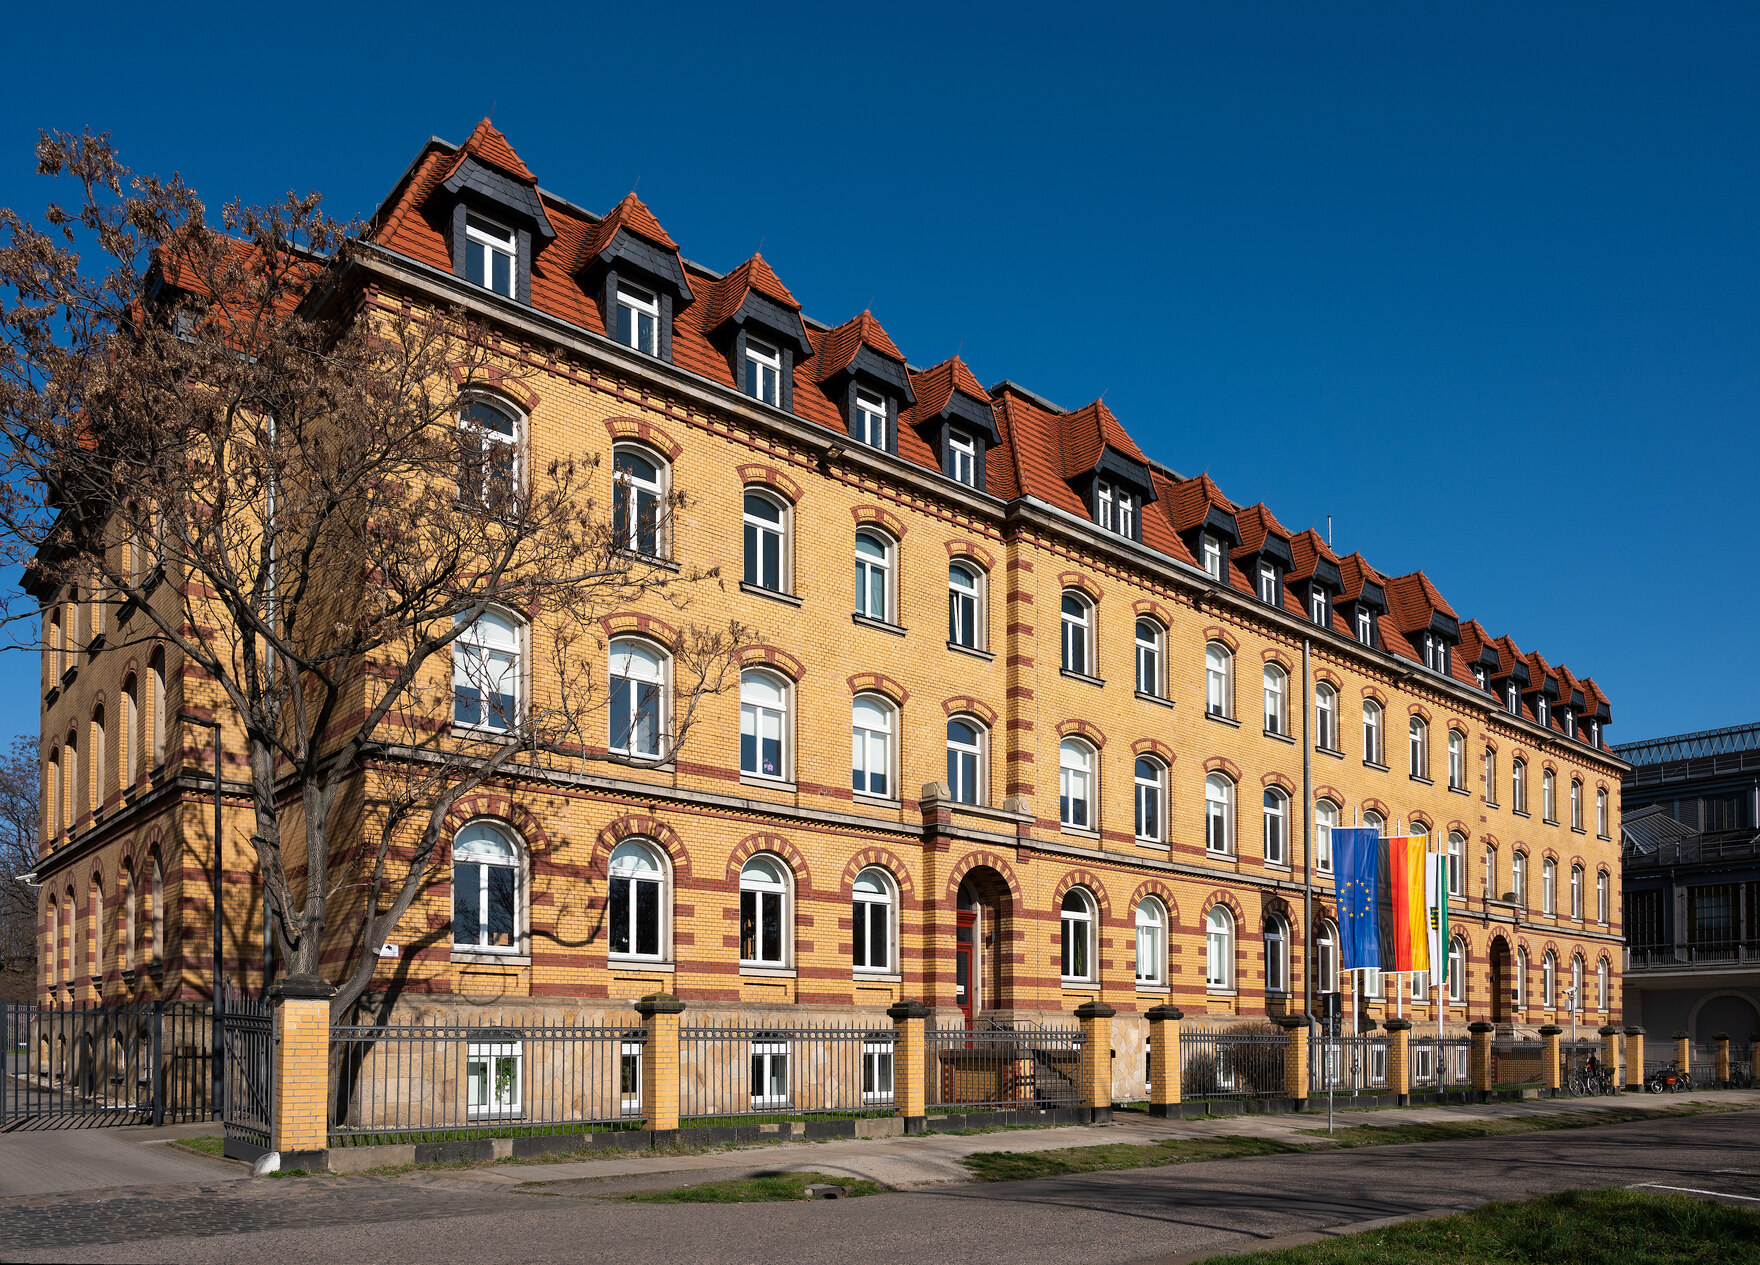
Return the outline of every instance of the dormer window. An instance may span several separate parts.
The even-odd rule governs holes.
[[[1101,481],[1096,490],[1097,522],[1102,529],[1130,539],[1136,539],[1135,524],[1137,497],[1123,488]]]
[[[1209,533],[1203,533],[1200,542],[1201,561],[1204,569],[1213,579],[1219,581],[1223,581],[1223,556],[1220,542],[1217,537]]]
[[[972,487],[977,487],[977,443],[971,436],[959,431],[948,431],[948,446],[947,474],[957,482]]]
[[[1592,720],[1590,731],[1591,735],[1590,739],[1591,745],[1599,749],[1601,745],[1600,728],[1600,720]]]
[[[1567,707],[1563,711],[1562,719],[1565,735],[1572,738],[1576,737],[1575,717],[1571,708]]]
[[[465,277],[469,281],[508,297],[514,297],[517,250],[517,238],[513,230],[474,215],[466,215]]]
[[[1542,696],[1538,699],[1537,706],[1537,711],[1538,723],[1543,726],[1549,726],[1549,708],[1547,700]]]
[[[1430,632],[1425,632],[1423,645],[1425,666],[1435,672],[1446,674],[1449,670],[1449,647],[1447,642]]]
[[[1487,688],[1487,670],[1483,667],[1475,667],[1474,672],[1476,682],[1481,689]]]
[[[649,355],[658,355],[660,308],[658,297],[650,291],[619,281],[616,294],[616,337],[618,342]]]
[[[1271,562],[1261,561],[1258,570],[1258,596],[1263,602],[1273,605],[1278,604],[1279,572]]]
[[[851,428],[852,437],[859,442],[884,450],[888,448],[887,437],[888,406],[885,398],[864,390],[857,390]]]
[[[1506,701],[1507,709],[1513,714],[1519,713],[1518,687],[1513,679],[1506,683]]]
[[[779,387],[782,369],[782,359],[779,349],[748,336],[745,345],[745,390],[748,395],[774,407],[779,404]]]
[[[1328,593],[1323,589],[1315,585],[1310,591],[1310,615],[1313,623],[1322,627],[1330,626],[1330,603]]]
[[[1356,636],[1360,643],[1367,645],[1373,645],[1374,622],[1372,613],[1365,607],[1359,605],[1356,614]]]

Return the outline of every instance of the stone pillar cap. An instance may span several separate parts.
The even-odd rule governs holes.
[[[928,1019],[932,1013],[929,1007],[919,1000],[901,1000],[888,1008],[886,1012],[889,1018],[897,1022],[914,1019]]]
[[[1730,1040],[1730,1035],[1726,1032],[1718,1032],[1713,1034],[1714,1040],[1726,1042]]]
[[[319,977],[307,975],[285,976],[270,985],[269,994],[272,1000],[292,999],[303,1000],[328,1000],[335,995],[336,989],[330,982]]]
[[[1538,1031],[1542,1037],[1549,1036],[1554,1036],[1562,1034],[1563,1028],[1557,1025],[1551,1024],[1541,1025]]]
[[[1645,1035],[1645,1029],[1640,1026],[1627,1026],[1623,1029],[1626,1036],[1641,1036]]]
[[[1184,1019],[1183,1010],[1175,1005],[1163,1003],[1155,1006],[1145,1012],[1145,1018],[1151,1022],[1166,1021],[1179,1021]]]
[[[1410,1020],[1398,1017],[1394,1017],[1384,1021],[1382,1026],[1387,1032],[1409,1031],[1413,1026]]]
[[[683,1012],[686,1008],[686,1004],[676,996],[665,992],[658,992],[641,997],[634,1005],[636,1012],[644,1017],[656,1015],[675,1015]]]
[[[1074,1011],[1075,1017],[1082,1020],[1108,1018],[1116,1016],[1116,1009],[1102,1001],[1092,1000],[1080,1004]]]
[[[1492,1033],[1495,1029],[1495,1025],[1486,1021],[1474,1021],[1468,1025],[1469,1032],[1474,1033]]]
[[[1684,1031],[1677,1031],[1672,1034],[1674,1040],[1690,1040],[1690,1036],[1688,1032]]]
[[[1297,1012],[1275,1017],[1274,1021],[1287,1030],[1305,1029],[1309,1026],[1310,1020],[1307,1014]]]
[[[1622,1029],[1609,1025],[1598,1028],[1598,1035],[1605,1036],[1619,1035]]]

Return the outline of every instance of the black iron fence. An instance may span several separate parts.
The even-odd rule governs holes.
[[[894,1107],[895,1031],[891,1026],[833,1025],[766,1027],[738,1024],[680,1026],[679,1109],[681,1126],[697,1126],[755,1118],[803,1120],[891,1114]]]
[[[66,1006],[58,1007],[0,1004],[0,1038],[4,1051],[0,1090],[0,1130],[35,1127],[78,1127],[206,1119],[215,1111],[211,1053],[212,1027],[208,1007],[194,1003],[158,1003],[137,1007]]]
[[[1411,1037],[1408,1042],[1409,1082],[1412,1092],[1466,1089],[1471,1088],[1471,1039],[1465,1038]]]
[[[1310,1094],[1327,1093],[1353,1095],[1386,1093],[1391,1083],[1390,1069],[1391,1043],[1387,1037],[1376,1035],[1356,1035],[1313,1041],[1310,1045]]]
[[[223,1054],[223,1131],[227,1142],[266,1152],[270,1148],[273,1126],[273,1012],[267,1000],[248,998],[229,990],[223,996],[221,1027]]]
[[[1078,1081],[1082,1037],[1081,1030],[1032,1026],[959,1027],[933,1028],[926,1032],[925,1095],[929,1112],[937,1113],[1067,1108],[1079,1105]]]
[[[1288,1094],[1287,1061],[1291,1037],[1280,1030],[1265,1031],[1246,1028],[1184,1024],[1179,1033],[1183,1100],[1271,1097],[1281,1097]]]
[[[329,1139],[331,1146],[424,1142],[633,1128],[640,1119],[644,1033],[639,1026],[582,1026],[559,1024],[417,1022],[386,1025],[333,1025],[331,1032]]]

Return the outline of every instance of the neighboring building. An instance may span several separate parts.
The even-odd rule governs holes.
[[[759,625],[738,696],[712,697],[683,760],[629,760],[565,775],[525,766],[463,804],[449,852],[373,988],[409,1009],[518,1001],[579,1015],[664,988],[702,1013],[751,1016],[782,1005],[869,1016],[899,998],[923,998],[947,1017],[1062,1015],[1089,998],[1117,1007],[1120,1067],[1141,1066],[1142,1011],[1164,1001],[1222,1022],[1306,1009],[1338,980],[1329,830],[1352,821],[1430,833],[1455,861],[1450,1028],[1487,1016],[1511,1028],[1565,1020],[1571,978],[1584,1025],[1619,1019],[1618,760],[1603,745],[1611,705],[1595,684],[1459,617],[1422,572],[1393,577],[1146,455],[1102,402],[1066,410],[1007,380],[985,389],[958,357],[917,368],[867,311],[832,328],[810,319],[761,256],[720,275],[690,262],[633,193],[602,219],[548,194],[486,119],[462,147],[429,141],[378,212],[356,278],[386,301],[467,307],[503,332],[507,390],[474,395],[524,450],[523,469],[584,449],[625,456],[630,479],[690,489],[693,508],[673,539],[642,544],[744,579],[698,598],[696,614]],[[210,807],[202,738],[174,720],[203,687],[161,652],[107,655],[80,594],[45,596],[44,744],[50,776],[42,882],[43,998],[200,996],[206,989]],[[225,961],[254,988],[263,976],[261,917],[241,848],[228,843]],[[630,611],[606,621],[616,653],[667,681],[663,612]],[[1436,1021],[1431,1002],[1376,988],[1364,1011]],[[542,675],[526,671],[516,688],[541,694]],[[246,837],[241,796],[228,835]]]
[[[1740,1042],[1760,1033],[1760,723],[1621,745],[1615,750],[1632,765],[1625,775],[1622,860],[1627,958],[1628,1019],[1658,1032],[1688,1031],[1697,1042],[1706,1043],[1720,1030]]]

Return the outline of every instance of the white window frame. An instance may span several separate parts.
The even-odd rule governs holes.
[[[1549,917],[1556,916],[1556,861],[1551,858],[1542,858],[1542,914]]]
[[[1221,582],[1224,578],[1224,562],[1220,540],[1213,534],[1206,532],[1201,534],[1199,551],[1202,568],[1214,580]]]
[[[874,1106],[889,1104],[895,1102],[895,1041],[870,1039],[864,1041],[862,1059],[862,1100],[865,1105]]]
[[[1066,892],[1060,902],[1060,979],[1066,984],[1087,984],[1097,980],[1098,974],[1096,925],[1098,921],[1097,905],[1093,896],[1085,888],[1077,886]]]
[[[983,572],[971,564],[955,560],[949,564],[949,643],[969,649],[982,650],[986,644],[985,630],[986,618],[984,598],[985,581]],[[970,640],[963,639],[964,625],[969,620]],[[963,587],[955,577],[962,576],[970,583]]]
[[[781,407],[782,391],[783,357],[780,349],[748,336],[745,345],[745,392],[749,397],[775,407]]]
[[[1542,782],[1542,806],[1543,820],[1550,824],[1556,824],[1556,776],[1554,770],[1544,768]]]
[[[1206,987],[1210,989],[1230,989],[1234,987],[1234,973],[1235,929],[1232,913],[1226,906],[1219,904],[1212,907],[1206,916],[1205,935],[1205,949]]]
[[[1466,839],[1460,832],[1450,831],[1447,837],[1448,893],[1451,897],[1464,897],[1467,883],[1466,868]]]
[[[1088,597],[1078,589],[1064,589],[1060,597],[1061,635],[1060,659],[1062,670],[1079,675],[1091,677],[1097,674],[1093,671],[1094,631],[1094,606]]]
[[[606,940],[608,960],[670,961],[671,898],[671,869],[666,851],[649,840],[633,837],[621,840],[613,850],[607,868]],[[642,884],[654,887],[654,950],[642,951],[639,922],[641,905],[638,888]],[[616,949],[612,894],[619,883],[628,884],[623,904],[628,921],[626,949]],[[646,868],[631,858],[644,856],[652,868]]]
[[[1526,877],[1527,865],[1527,853],[1517,849],[1512,855],[1512,890],[1516,898],[1516,902],[1523,908],[1527,907]]]
[[[1138,755],[1133,762],[1134,806],[1134,827],[1138,841],[1160,844],[1166,842],[1167,792],[1167,768],[1159,759],[1151,755]],[[1144,769],[1151,770],[1151,775],[1145,778]]]
[[[1273,914],[1268,916],[1262,934],[1264,953],[1265,979],[1265,990],[1268,994],[1287,995],[1291,990],[1291,942],[1288,926],[1280,916]]]
[[[1608,872],[1604,870],[1598,870],[1596,876],[1598,924],[1604,926],[1608,925],[1610,913],[1610,885]]]
[[[1488,805],[1495,806],[1497,802],[1496,797],[1496,753],[1494,749],[1488,746],[1484,749],[1485,801]]]
[[[896,761],[895,754],[899,725],[898,710],[891,701],[879,695],[865,693],[855,695],[852,701],[852,792],[858,796],[886,800],[898,800],[899,789],[894,772]],[[879,779],[879,788],[875,789],[875,778]]]
[[[1571,828],[1579,831],[1583,829],[1582,784],[1580,780],[1573,778],[1570,785],[1570,796]]]
[[[1320,750],[1339,751],[1337,690],[1327,682],[1321,682],[1316,685],[1315,698],[1316,724],[1316,745]]]
[[[1408,750],[1411,778],[1428,779],[1428,724],[1421,716],[1413,715],[1409,718],[1408,729]]]
[[[1163,649],[1164,636],[1159,623],[1147,617],[1139,617],[1135,622],[1135,630],[1137,692],[1152,697],[1165,697],[1165,687],[1162,672],[1164,660]]]
[[[1317,990],[1322,993],[1339,991],[1339,960],[1338,949],[1339,941],[1337,929],[1331,921],[1322,921],[1316,943]]]
[[[1459,790],[1465,789],[1464,762],[1465,735],[1458,730],[1450,728],[1448,742],[1448,784],[1450,789]]]
[[[1096,777],[1097,751],[1091,744],[1079,738],[1070,737],[1061,739],[1059,749],[1059,794],[1060,822],[1064,830],[1096,831]]]
[[[1375,699],[1365,699],[1363,707],[1364,762],[1380,766],[1385,766],[1384,737],[1385,720],[1383,707]]]
[[[1217,641],[1206,642],[1205,653],[1206,693],[1206,714],[1225,719],[1232,719],[1232,672],[1233,654],[1225,644]]]
[[[1364,810],[1362,814],[1362,826],[1375,832],[1379,835],[1385,831],[1385,820],[1383,816],[1374,810]]]
[[[896,915],[898,904],[896,884],[891,874],[881,866],[866,866],[859,872],[852,886],[852,969],[855,974],[897,974],[899,968],[897,952]],[[876,961],[874,927],[877,909],[880,926],[879,954],[881,961]],[[863,887],[864,879],[870,886]]]
[[[986,766],[987,728],[977,718],[964,714],[957,714],[948,718],[947,747],[949,765],[948,778],[950,793],[955,802],[976,805],[986,803],[987,770]],[[957,723],[973,731],[974,741],[969,743],[955,737],[951,727]],[[965,767],[969,761],[971,773],[969,792],[966,784]]]
[[[452,887],[449,928],[449,946],[464,952],[508,955],[522,953],[524,944],[526,877],[524,871],[524,850],[518,838],[501,822],[485,819],[474,819],[461,826],[454,834],[452,844]],[[489,943],[490,870],[505,870],[511,873],[511,925],[506,946]],[[477,937],[474,942],[458,940],[460,876],[460,866],[473,866],[477,871]],[[481,831],[496,837],[509,850],[504,858],[469,852],[470,840],[464,838],[472,831]],[[157,929],[158,899],[155,894],[155,925]]]
[[[1329,800],[1320,799],[1315,802],[1315,860],[1317,870],[1322,873],[1331,873],[1333,869],[1333,853],[1331,831],[1338,826],[1340,809]]]
[[[1212,772],[1205,778],[1205,835],[1206,853],[1215,856],[1232,856],[1235,852],[1234,803],[1236,785],[1224,773]]]
[[[1517,757],[1512,763],[1512,810],[1523,814],[1527,813],[1527,761]]]
[[[607,664],[607,738],[609,751],[636,759],[661,760],[668,752],[668,720],[670,716],[670,696],[669,683],[671,659],[664,651],[640,638],[620,637],[611,641]],[[653,687],[651,749],[643,749],[635,740],[645,732],[640,720],[643,687]],[[621,707],[629,718],[620,736],[616,719],[621,694]]]
[[[669,463],[648,449],[631,445],[618,445],[614,450],[613,474],[614,528],[621,518],[618,546],[640,556],[662,558],[670,556],[666,536]],[[651,479],[625,467],[626,460],[640,461],[655,470]]]
[[[472,262],[481,272],[481,278],[472,282],[510,299],[517,296],[519,287],[518,262],[518,232],[476,213],[467,213],[465,225],[466,277],[470,277]],[[494,262],[497,255],[507,260],[508,289],[504,291],[494,286]]]
[[[749,1048],[751,1069],[750,1104],[753,1109],[787,1108],[792,1102],[792,1089],[790,1049],[788,1041],[762,1037],[751,1041]],[[776,1087],[779,1079],[781,1088]]]
[[[792,751],[792,683],[778,674],[759,669],[747,669],[741,673],[741,745],[740,767],[742,776],[784,782],[790,780]],[[778,768],[771,772],[763,772],[763,731],[769,718],[775,718],[778,737]],[[779,691],[780,703],[758,696],[758,686],[766,683]],[[752,767],[748,767],[744,743],[748,730],[753,739]],[[748,699],[748,684],[754,686]]]
[[[1596,967],[1597,983],[1597,1012],[1606,1013],[1609,1009],[1610,977],[1610,967],[1606,958],[1598,960]]]
[[[1373,640],[1373,617],[1367,608],[1359,604],[1356,611],[1355,626],[1357,639],[1361,644],[1370,645]]]
[[[1310,621],[1319,626],[1324,627],[1329,623],[1328,616],[1329,605],[1326,591],[1315,584],[1310,589]]]
[[[452,727],[496,734],[512,731],[520,725],[523,714],[524,624],[508,613],[492,607],[463,629],[454,640],[452,650]],[[478,719],[460,719],[461,690],[475,693]],[[455,617],[455,625],[466,621],[462,615]]]
[[[881,395],[858,387],[855,392],[852,417],[852,436],[857,442],[884,451],[888,449],[889,410],[887,400]]]
[[[855,532],[855,614],[884,623],[897,623],[892,617],[895,605],[893,597],[895,545],[890,536],[869,527]]]
[[[781,857],[771,853],[756,853],[743,863],[739,879],[740,905],[740,961],[742,965],[764,968],[786,968],[792,963],[794,890],[793,871]],[[772,901],[776,903],[779,935],[778,956],[766,956],[763,931],[765,908]],[[745,954],[744,927],[748,894],[752,896],[753,926],[751,946],[755,956]]]
[[[1605,839],[1609,837],[1610,814],[1609,809],[1609,796],[1606,787],[1597,787],[1597,834],[1599,838]]]
[[[1467,949],[1463,940],[1455,936],[1450,942],[1448,950],[1448,979],[1447,983],[1448,999],[1450,1003],[1460,1004],[1465,1002]]]
[[[977,443],[975,439],[963,432],[950,430],[947,437],[949,476],[962,485],[977,487]]]
[[[640,287],[618,280],[615,304],[617,309],[613,337],[621,344],[648,355],[659,356],[661,346],[661,312],[659,296]],[[643,346],[641,317],[648,317],[648,345]],[[623,328],[627,318],[627,333]]]
[[[1135,977],[1137,985],[1164,986],[1167,982],[1166,964],[1167,934],[1169,919],[1163,904],[1156,896],[1146,896],[1138,902],[1134,915],[1136,939]]]
[[[1527,1011],[1529,1000],[1528,984],[1529,958],[1526,949],[1518,947],[1515,953],[1515,984],[1514,1009],[1523,1012]]]
[[[791,592],[791,528],[792,508],[787,501],[759,488],[747,487],[742,492],[742,517],[744,528],[742,575],[746,584],[767,591],[785,593]],[[774,538],[776,543],[775,576],[765,576],[764,546],[768,538]],[[750,502],[754,499],[776,511],[778,517],[773,521],[753,512]],[[775,584],[767,583],[769,578],[775,579]]]
[[[1097,485],[1096,492],[1097,523],[1104,530],[1128,539],[1135,539],[1135,496],[1126,489],[1101,480]]]
[[[1263,799],[1263,833],[1264,859],[1267,865],[1289,865],[1288,849],[1290,813],[1288,796],[1280,787],[1270,786],[1265,789]]]
[[[523,1043],[516,1041],[467,1042],[466,1103],[468,1119],[511,1119],[523,1116]],[[505,1088],[502,1079],[504,1070],[508,1073]]]
[[[1556,957],[1551,950],[1546,950],[1542,960],[1542,1010],[1555,1011],[1557,1007]]]
[[[625,1117],[641,1116],[642,1111],[643,1060],[646,1043],[639,1041],[624,1041],[621,1046],[619,1071],[620,1081],[620,1114]]]
[[[473,469],[461,462],[458,479],[460,497],[492,510],[503,508],[517,497],[523,483],[523,435],[525,424],[524,413],[499,399],[473,393],[460,400],[456,422],[459,431],[472,437],[478,448],[478,467]],[[508,423],[506,432],[474,415],[474,409],[492,412]],[[505,468],[501,470],[496,454],[505,449]],[[504,489],[496,487],[497,477],[504,477],[507,485]]]
[[[1584,912],[1583,869],[1580,865],[1572,864],[1570,875],[1570,917],[1575,921],[1583,922]]]
[[[1264,728],[1266,733],[1287,736],[1289,729],[1287,710],[1288,675],[1280,665],[1268,662],[1264,665],[1263,676],[1264,704]]]
[[[1278,573],[1277,568],[1269,561],[1261,561],[1258,568],[1258,595],[1260,600],[1268,604],[1277,604]]]

